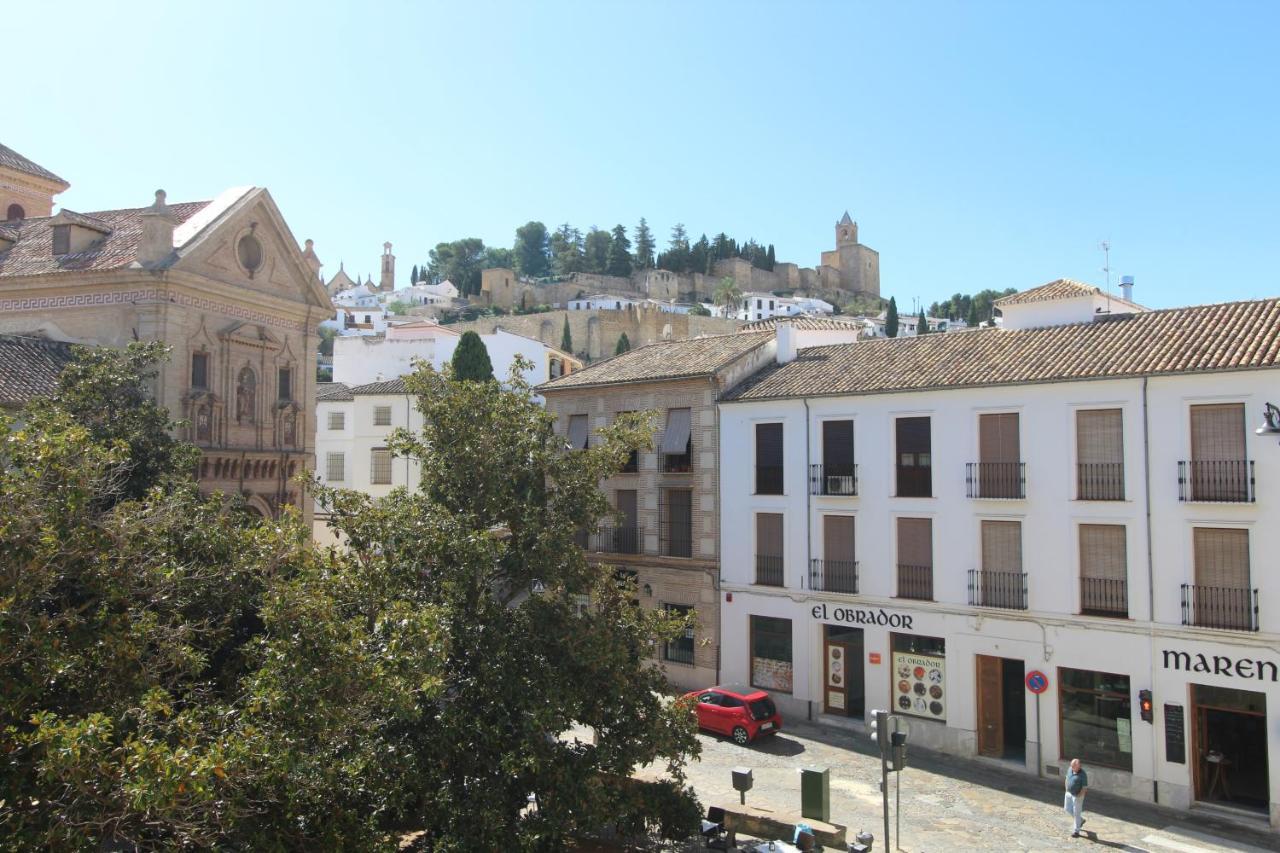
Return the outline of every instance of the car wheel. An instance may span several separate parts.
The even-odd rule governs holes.
[[[738,744],[744,746],[748,744],[750,739],[749,734],[746,728],[742,726],[737,726],[733,729],[732,734],[733,740]]]

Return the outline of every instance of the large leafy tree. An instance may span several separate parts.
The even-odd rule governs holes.
[[[553,273],[559,276],[566,276],[585,269],[583,253],[583,239],[580,231],[564,222],[549,239]]]
[[[353,493],[321,492],[356,559],[392,577],[411,579],[427,604],[444,616],[441,698],[418,704],[416,722],[403,730],[424,845],[436,850],[561,849],[565,835],[608,821],[634,827],[649,815],[653,796],[662,795],[670,807],[664,829],[677,836],[696,826],[696,806],[682,784],[682,759],[698,749],[687,707],[662,698],[665,680],[652,660],[652,645],[682,629],[681,621],[631,605],[632,589],[621,588],[610,568],[589,563],[574,542],[577,531],[590,528],[610,511],[597,483],[620,469],[631,452],[651,440],[644,415],[626,415],[600,431],[588,450],[566,453],[552,416],[537,403],[520,372],[530,365],[519,360],[504,389],[497,383],[453,382],[427,365],[406,379],[425,425],[417,435],[399,431],[390,442],[395,453],[418,460],[422,486],[377,500]],[[665,761],[674,782],[660,790],[642,791],[626,781],[634,766]],[[584,727],[594,733],[587,743],[565,735]],[[525,808],[531,792],[538,798],[536,811]]]
[[[612,230],[607,259],[607,266],[606,271],[610,276],[628,277],[632,274],[633,260],[630,252],[631,244],[624,226],[618,224]]]
[[[649,269],[654,267],[655,260],[654,256],[656,245],[652,232],[643,216],[635,229],[635,266],[641,269]]]
[[[485,249],[483,241],[478,238],[467,238],[447,243],[439,243],[429,254],[430,262],[427,275],[434,281],[450,280],[458,289],[461,295],[472,295],[480,293],[481,279],[481,271],[484,267],[483,260]]]
[[[549,241],[547,228],[542,222],[531,221],[516,229],[516,237],[512,252],[515,269],[523,275],[529,277],[542,277],[550,274]]]
[[[495,379],[491,360],[484,342],[476,332],[469,330],[463,333],[451,359],[452,375],[456,380],[479,381],[489,381]]]
[[[592,226],[585,238],[583,246],[585,270],[588,272],[601,274],[606,273],[611,249],[612,238],[609,232]]]

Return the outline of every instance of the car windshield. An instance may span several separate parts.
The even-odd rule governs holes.
[[[750,703],[753,719],[760,720],[766,719],[773,716],[776,712],[776,707],[771,699],[767,697],[750,701]]]

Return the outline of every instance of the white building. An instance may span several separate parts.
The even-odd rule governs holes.
[[[390,292],[385,292],[380,294],[384,304],[399,302],[409,306],[450,305],[459,298],[459,292],[453,284],[447,280],[437,284],[422,283],[413,285]]]
[[[720,406],[722,528],[744,532],[722,539],[721,681],[767,687],[787,713],[837,725],[860,724],[870,709],[887,708],[909,717],[911,742],[1060,776],[1071,757],[1083,758],[1094,788],[1181,808],[1227,809],[1280,824],[1280,749],[1280,667],[1280,576],[1272,565],[1280,546],[1280,434],[1254,435],[1266,402],[1280,398],[1280,299],[1147,312],[1085,285],[1062,281],[1001,300],[1006,326],[961,334],[875,340],[795,351],[795,333],[780,323],[777,360],[729,392]],[[1034,672],[1046,675],[1047,689],[1037,698],[1023,683]],[[1140,706],[1152,698],[1150,722]]]
[[[782,297],[766,292],[745,292],[739,303],[731,308],[723,307],[714,310],[718,316],[728,316],[736,319],[754,321],[780,316],[792,316],[822,314],[829,315],[834,312],[834,306],[824,300],[810,297]]]
[[[636,298],[607,294],[596,294],[568,301],[568,310],[623,310],[641,306],[653,308],[667,313],[688,314],[692,309],[693,305],[652,298]]]

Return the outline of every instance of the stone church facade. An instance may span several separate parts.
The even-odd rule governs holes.
[[[294,476],[312,468],[317,327],[333,310],[319,276],[320,263],[309,240],[301,250],[267,189],[250,187],[227,190],[213,200],[170,204],[159,190],[151,206],[83,213],[63,209],[53,216],[27,216],[0,222],[0,332],[89,345],[121,347],[134,340],[161,340],[172,348],[171,357],[156,379],[156,397],[182,425],[183,436],[202,449],[199,477],[203,490],[241,494],[256,513],[273,518],[288,504],[311,513]],[[30,185],[24,163],[0,155],[0,199],[15,185]],[[52,210],[52,194],[28,209]]]

